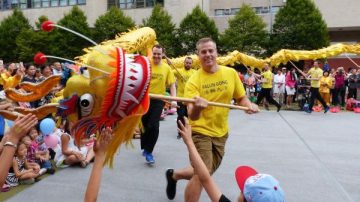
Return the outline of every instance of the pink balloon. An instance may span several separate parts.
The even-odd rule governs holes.
[[[44,141],[46,145],[50,148],[55,148],[57,146],[58,142],[58,137],[57,139],[56,135],[47,135],[46,137],[45,135]]]

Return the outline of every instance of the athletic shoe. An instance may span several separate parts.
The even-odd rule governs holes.
[[[312,110],[308,109],[306,110],[305,111],[305,112],[311,114],[312,112]]]
[[[153,155],[150,153],[146,153],[145,158],[146,162],[149,164],[154,164],[155,162]]]
[[[278,106],[277,108],[277,112],[279,112],[281,108],[281,106]]]
[[[55,173],[55,169],[53,168],[48,168],[46,172],[47,173],[53,175]]]
[[[166,192],[167,196],[169,200],[173,200],[175,198],[176,192],[176,187],[177,181],[172,178],[174,171],[173,169],[167,169],[165,174],[166,174],[167,183]]]
[[[39,172],[39,175],[42,175],[46,173],[47,171],[47,169],[45,168],[41,168]]]
[[[324,109],[324,113],[327,113],[329,111],[330,107],[328,106],[327,105]]]

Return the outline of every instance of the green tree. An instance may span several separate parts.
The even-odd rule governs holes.
[[[41,23],[49,19],[45,16],[40,16],[36,22],[35,23],[37,30],[30,29],[24,30],[20,33],[16,39],[17,51],[19,55],[19,60],[28,62],[32,61],[35,54],[40,51],[46,54],[50,54],[53,46],[57,45],[57,44],[53,42],[54,33],[41,31]]]
[[[229,51],[238,50],[242,52],[258,54],[263,51],[266,45],[267,40],[268,36],[266,29],[266,25],[261,17],[257,16],[253,9],[249,5],[243,4],[241,8],[233,18],[229,19],[229,28],[225,30],[224,34],[221,37],[222,51],[228,52]]]
[[[51,54],[62,57],[70,59],[83,54],[82,49],[93,45],[86,40],[78,36],[64,30],[56,28],[54,31],[54,35]],[[57,24],[73,30],[82,34],[90,38],[91,38],[90,33],[90,29],[87,22],[87,19],[83,11],[76,6],[74,6],[71,11],[62,18]]]
[[[152,13],[150,17],[146,19],[143,19],[143,26],[152,27],[155,31],[157,36],[157,40],[160,44],[166,48],[166,54],[169,56],[175,56],[177,52],[178,44],[176,41],[177,40],[175,30],[175,25],[172,21],[172,17],[169,15],[167,11],[162,8],[159,4],[158,4],[153,7]]]
[[[288,0],[283,8],[280,9],[276,16],[275,22],[273,27],[272,44],[272,51],[274,52],[281,49],[294,49],[311,50],[321,48],[329,45],[329,38],[326,24],[322,17],[320,12],[312,0]]]
[[[12,15],[9,16],[3,20],[0,24],[0,58],[6,61],[6,62],[17,61],[18,59],[19,53],[18,53],[15,39],[23,30],[27,30],[31,29],[29,22],[25,17],[21,11],[17,9],[14,9]]]
[[[128,31],[128,29],[134,27],[135,25],[134,21],[129,17],[124,14],[121,10],[115,7],[111,7],[104,15],[99,16],[95,23],[94,35],[94,39],[98,42],[101,42],[105,40],[112,39],[119,33]]]
[[[218,42],[219,33],[214,21],[209,18],[200,8],[199,6],[196,6],[191,13],[186,16],[181,22],[177,34],[178,38],[181,42],[181,49],[180,54],[184,55],[190,53],[194,53],[196,49],[196,43],[200,38],[207,37],[211,37],[214,41]]]

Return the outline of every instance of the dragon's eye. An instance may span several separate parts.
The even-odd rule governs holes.
[[[92,95],[90,94],[85,94],[80,97],[81,116],[88,116],[92,111],[94,104],[94,100]]]

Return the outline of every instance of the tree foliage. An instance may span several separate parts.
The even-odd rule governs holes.
[[[263,51],[265,47],[267,40],[268,35],[266,29],[266,25],[261,17],[257,16],[253,9],[249,5],[243,4],[241,8],[233,18],[229,19],[229,28],[225,30],[224,34],[221,37],[222,50],[227,52],[229,51],[238,50],[242,52],[253,53],[259,53]]]
[[[329,45],[329,38],[326,24],[322,17],[320,12],[312,0],[287,0],[286,5],[280,9],[276,16],[275,22],[273,28],[273,37],[272,35],[273,51],[274,52],[280,49],[296,49],[311,50],[321,48]]]
[[[157,36],[157,40],[160,44],[166,48],[166,52],[168,56],[175,56],[177,52],[177,47],[178,43],[176,43],[176,40],[175,25],[172,21],[172,17],[169,15],[167,11],[163,9],[160,5],[155,5],[149,18],[143,20],[143,26],[152,27],[155,31]]]
[[[127,30],[135,26],[135,24],[133,20],[129,17],[124,14],[121,10],[115,7],[111,7],[106,13],[98,17],[98,18],[95,23],[94,35],[94,39],[98,42],[101,42],[105,40],[112,39],[118,34],[124,32],[129,31]]]
[[[35,54],[40,51],[46,54],[50,54],[53,45],[56,45],[53,41],[54,34],[52,32],[48,33],[48,32],[41,31],[41,23],[49,19],[45,16],[40,16],[36,22],[35,23],[37,30],[30,29],[24,30],[20,33],[16,39],[16,43],[18,51],[18,56],[20,61],[25,61],[29,62],[32,61]]]
[[[194,53],[196,49],[196,42],[201,38],[205,37],[209,37],[213,39],[216,43],[218,40],[219,33],[214,21],[209,18],[200,8],[199,5],[193,9],[191,13],[186,16],[181,22],[177,34],[178,37],[181,42],[181,49],[180,54],[184,55],[190,53]]]
[[[31,29],[29,22],[25,17],[21,11],[17,9],[14,9],[12,14],[3,20],[0,24],[0,58],[6,61],[7,62],[15,61],[17,60],[19,55],[18,50],[16,44],[16,37],[23,31]]]
[[[52,47],[52,53],[58,56],[70,59],[83,54],[82,49],[93,45],[86,40],[64,30],[58,29],[54,29],[54,37]],[[66,27],[82,34],[86,36],[91,38],[90,33],[90,29],[88,24],[87,19],[83,11],[78,8],[80,7],[74,6],[71,11],[62,18],[57,24]]]

